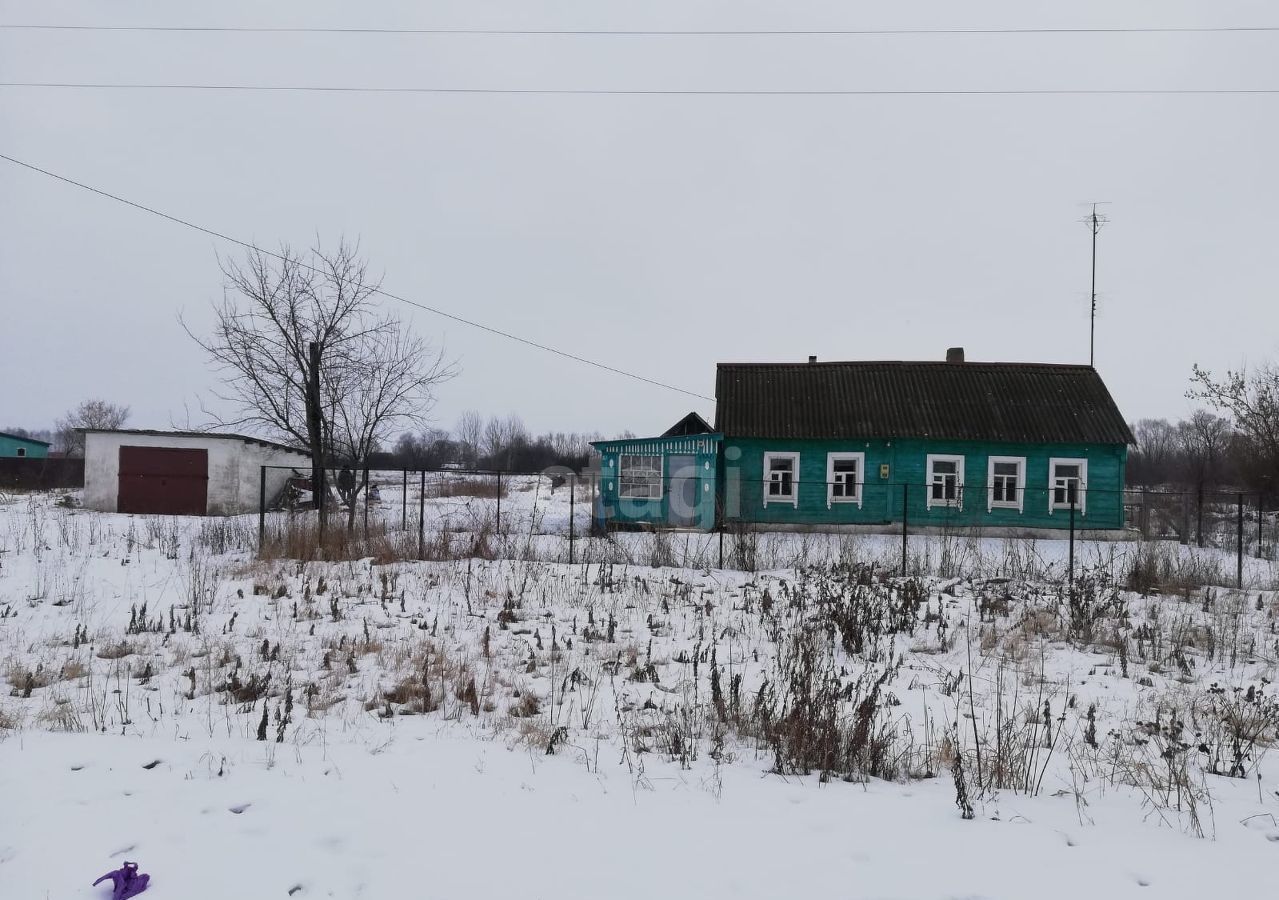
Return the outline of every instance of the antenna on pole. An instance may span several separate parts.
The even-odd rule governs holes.
[[[1089,367],[1095,367],[1095,322],[1097,306],[1096,274],[1097,246],[1097,236],[1101,228],[1109,222],[1108,218],[1098,212],[1097,207],[1106,203],[1105,201],[1091,203],[1091,212],[1081,221],[1088,226],[1091,233],[1091,273]]]

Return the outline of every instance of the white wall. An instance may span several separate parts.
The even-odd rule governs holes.
[[[244,444],[239,469],[239,512],[257,512],[259,507],[261,466],[286,466],[290,468],[269,468],[266,473],[266,498],[268,505],[273,503],[285,486],[289,478],[296,474],[310,477],[310,459],[306,454],[290,451],[282,451],[275,448],[256,444]]]
[[[258,507],[261,465],[290,465],[305,473],[310,460],[304,453],[282,450],[233,438],[214,436],[154,435],[113,432],[86,433],[84,504],[87,508],[112,512],[117,510],[119,478],[119,451],[122,446],[162,447],[206,450],[208,454],[208,515],[228,515],[256,512]],[[268,503],[274,500],[292,473],[287,469],[268,469],[267,486]]]

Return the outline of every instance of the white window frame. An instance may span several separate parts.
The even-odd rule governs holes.
[[[620,499],[638,501],[660,501],[664,494],[665,481],[663,477],[663,456],[659,453],[627,453],[618,455],[618,495]],[[653,459],[657,461],[656,471],[657,475],[657,492],[656,496],[646,493],[642,495],[627,493],[627,467],[624,462],[627,458]],[[645,471],[652,472],[652,467],[646,467]]]
[[[1079,466],[1080,471],[1078,493],[1078,503],[1076,510],[1081,516],[1086,514],[1086,508],[1088,477],[1088,460],[1084,458],[1050,458],[1048,476],[1048,498],[1050,515],[1057,511],[1070,511],[1070,502],[1060,504],[1056,503],[1057,478],[1055,472],[1056,468],[1059,464]]]
[[[763,504],[766,508],[771,503],[788,504],[798,509],[800,469],[800,453],[785,451],[766,451],[763,458]],[[770,489],[772,481],[772,466],[773,460],[789,459],[792,464],[791,493],[787,495],[770,495]]]
[[[987,482],[988,512],[996,508],[1007,509],[1015,509],[1020,513],[1024,512],[1026,458],[1009,456],[989,456],[988,461]],[[994,486],[996,477],[995,470],[995,464],[1015,464],[1017,468],[1016,478],[1017,484],[1014,501],[1002,500],[995,500]]]
[[[866,475],[865,468],[865,452],[829,452],[827,456],[827,506],[829,510],[834,504],[853,503],[861,510],[863,503],[863,487]],[[857,463],[857,471],[853,494],[840,497],[835,496],[835,463],[853,461]]]
[[[24,447],[17,447],[16,450],[16,458],[25,458],[27,455],[27,449]]]
[[[961,455],[937,454],[928,454],[926,458],[926,472],[927,476],[926,493],[926,509],[937,507],[953,508],[963,510],[963,501],[965,474],[965,457]],[[939,499],[934,499],[932,495],[932,489],[934,482],[934,465],[938,462],[956,462],[956,496],[955,500]]]

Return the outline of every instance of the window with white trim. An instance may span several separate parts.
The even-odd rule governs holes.
[[[800,454],[791,452],[765,452],[764,457],[764,478],[763,501],[764,506],[774,503],[787,503],[798,507],[798,487]]]
[[[992,456],[988,458],[988,510],[996,508],[1023,510],[1026,461],[1024,457]]]
[[[1050,513],[1056,510],[1069,510],[1073,507],[1081,514],[1085,512],[1087,489],[1087,460],[1080,458],[1054,458],[1049,460],[1049,477]]]
[[[22,447],[18,447],[16,450],[16,457],[26,457],[27,453],[26,448]]]
[[[848,453],[828,453],[827,480],[828,495],[827,500],[828,508],[837,503],[854,503],[860,508],[862,504],[862,485],[864,481],[864,452],[850,452]]]
[[[658,455],[625,454],[620,456],[619,465],[619,497],[623,499],[652,500],[660,499],[662,495],[662,457]]]
[[[962,509],[964,474],[964,456],[931,455],[927,455],[927,508],[938,506]]]

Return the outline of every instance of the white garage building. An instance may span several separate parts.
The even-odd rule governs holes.
[[[85,430],[84,506],[95,510],[126,513],[178,515],[230,515],[257,512],[259,504],[260,480],[263,466],[282,467],[266,469],[266,494],[268,503],[273,503],[293,475],[309,473],[310,457],[306,452],[280,444],[237,434],[142,430]]]

